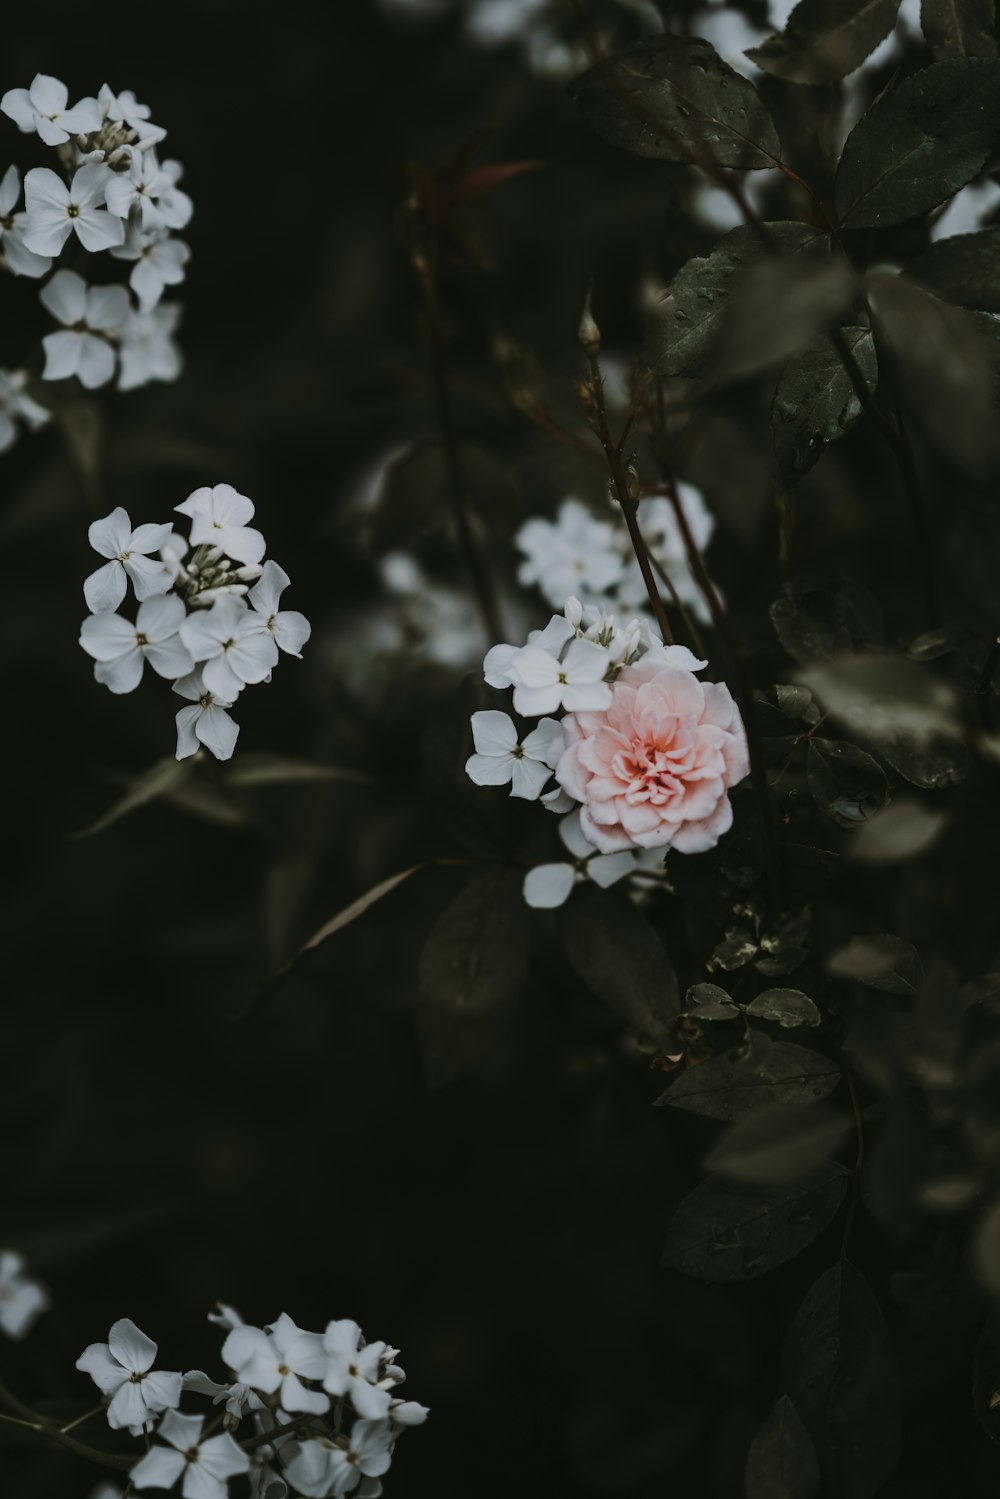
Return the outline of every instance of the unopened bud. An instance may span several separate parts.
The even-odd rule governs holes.
[[[596,354],[600,351],[601,341],[601,335],[591,310],[591,302],[592,292],[588,290],[578,330],[578,341],[588,354]]]

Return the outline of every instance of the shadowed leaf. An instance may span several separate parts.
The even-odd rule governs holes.
[[[937,58],[958,57],[993,58],[997,56],[997,44],[994,32],[996,18],[994,0],[921,0],[921,24],[928,47]]]
[[[881,991],[908,996],[917,993],[923,978],[923,970],[919,955],[909,942],[889,934],[853,937],[847,945],[832,954],[827,964],[828,970],[834,977],[852,980]]]
[[[777,1401],[750,1446],[745,1473],[746,1499],[815,1499],[819,1492],[820,1472],[815,1446],[793,1403],[787,1395],[781,1395]]]
[[[808,745],[806,769],[809,790],[817,807],[840,827],[849,831],[854,830],[882,810],[889,798],[888,782],[884,772],[873,757],[852,744],[826,739],[813,738]]]
[[[670,959],[648,921],[626,898],[582,884],[557,914],[557,926],[567,958],[584,984],[642,1035],[657,1044],[673,1049],[674,1035],[671,1023],[680,1009],[677,982]]]
[[[794,989],[772,988],[757,996],[745,1007],[746,1013],[756,1018],[770,1020],[785,1028],[793,1028],[804,1025],[817,1026],[822,1022],[820,1012],[814,1002],[801,991]]]
[[[797,1105],[812,1103],[828,1096],[840,1082],[841,1072],[838,1064],[821,1054],[787,1041],[773,1040],[762,1034],[755,1034],[751,1053],[744,1057],[720,1056],[681,1073],[657,1101],[659,1105],[685,1109],[708,1117],[730,1121],[779,1103]]]
[[[977,232],[952,236],[933,243],[910,263],[907,275],[944,299],[962,307],[1000,314],[1000,230],[988,229]]]
[[[854,427],[863,411],[850,377],[828,336],[823,336],[794,358],[782,372],[771,407],[771,432],[779,468],[787,483],[794,483],[810,470],[828,446]],[[868,389],[874,391],[877,381],[877,363],[871,330],[864,327],[851,327],[841,330]]]
[[[785,30],[768,38],[760,45],[747,51],[746,55],[764,71],[791,82],[812,85],[834,82],[854,71],[893,28],[899,8],[899,0],[842,0],[835,6],[827,0],[800,0],[790,14]]]
[[[849,1117],[822,1107],[788,1108],[779,1106],[771,1110],[758,1112],[734,1124],[717,1139],[703,1160],[706,1169],[731,1179],[758,1185],[774,1185],[799,1179],[817,1167],[840,1148],[850,1131]]]

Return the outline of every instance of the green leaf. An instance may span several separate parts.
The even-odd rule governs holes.
[[[997,44],[995,34],[995,0],[921,0],[921,22],[927,45],[937,58],[958,57],[993,58],[997,56]]]
[[[815,1446],[793,1403],[787,1395],[782,1395],[777,1400],[764,1424],[752,1441],[748,1454],[745,1475],[746,1499],[816,1499],[820,1485],[820,1471]]]
[[[739,1010],[726,991],[713,984],[703,983],[688,988],[684,1002],[683,1013],[701,1020],[730,1020],[738,1016]]]
[[[834,6],[827,0],[800,0],[791,13],[784,31],[768,38],[760,45],[747,51],[746,55],[764,71],[791,82],[812,85],[834,82],[853,72],[888,34],[894,25],[900,0],[841,0]]]
[[[705,1179],[681,1202],[669,1225],[662,1260],[663,1266],[707,1281],[730,1284],[755,1279],[787,1262],[813,1242],[828,1225],[843,1201],[851,1175],[835,1162],[827,1162],[797,1183],[752,1187],[714,1177]]]
[[[867,279],[869,304],[882,366],[889,360],[908,413],[930,441],[957,466],[976,477],[984,474],[997,452],[994,405],[993,346],[973,313],[950,305],[904,277],[885,272],[871,272]],[[996,81],[1000,97],[1000,75]]]
[[[757,1185],[774,1185],[800,1179],[836,1152],[850,1133],[850,1121],[847,1116],[822,1107],[780,1107],[758,1112],[735,1123],[716,1140],[704,1159],[704,1168],[727,1178]]]
[[[771,433],[779,468],[786,482],[791,484],[806,475],[827,448],[855,425],[863,411],[850,378],[829,337],[822,336],[784,367],[771,408]],[[871,329],[863,327],[843,328],[843,336],[868,389],[874,391],[877,381],[877,362]]]
[[[947,814],[940,810],[932,809],[911,798],[903,798],[895,801],[879,813],[860,829],[851,849],[852,856],[861,861],[875,864],[896,862],[918,857],[932,846],[948,821]]]
[[[658,1105],[684,1109],[710,1118],[731,1121],[780,1103],[791,1106],[809,1104],[827,1097],[839,1083],[842,1074],[837,1063],[817,1052],[757,1033],[748,1056],[723,1055],[687,1069],[677,1075],[671,1085],[657,1101]]]
[[[835,194],[837,212],[843,227],[881,227],[904,222],[932,210],[979,174],[1000,129],[1000,63],[962,58],[933,63],[878,97],[848,136],[837,172]]]
[[[557,927],[567,958],[583,983],[636,1031],[658,1045],[674,1047],[673,1021],[680,1009],[677,981],[668,955],[647,920],[630,901],[612,892],[582,883],[556,915]]]
[[[804,1025],[817,1027],[821,1022],[821,1013],[811,998],[798,989],[772,988],[755,997],[745,1008],[747,1014],[757,1018],[773,1021],[783,1028],[793,1028]]]
[[[878,740],[879,753],[897,773],[912,784],[925,789],[940,789],[956,784],[964,778],[968,768],[968,754],[964,744],[950,735],[929,735],[919,734]]]
[[[884,772],[873,757],[852,744],[813,737],[808,744],[806,771],[809,790],[817,807],[843,829],[854,830],[884,808],[889,798],[888,782]]]
[[[775,166],[781,147],[774,124],[754,85],[722,60],[711,45],[702,38],[655,34],[587,71],[570,85],[570,95],[579,105],[590,127],[606,141],[638,156],[671,162],[712,163],[720,167],[755,169]]]
[[[503,869],[479,875],[445,909],[433,924],[418,961],[420,990],[415,1022],[431,1087],[440,1086],[466,1073],[491,1053],[511,1023],[529,966],[530,925],[518,875]]]
[[[370,907],[382,899],[404,881],[427,865],[417,864],[389,877],[370,889],[327,921],[301,946],[296,958],[316,947],[363,915]]]
[[[770,618],[781,645],[799,663],[806,664],[819,659],[838,657],[853,649],[879,642],[882,633],[877,600],[863,586],[851,580],[842,580],[821,588],[805,589],[789,583],[769,609]]]
[[[179,761],[171,756],[158,761],[133,781],[125,795],[106,812],[86,828],[69,836],[77,839],[91,836],[104,830],[137,809],[178,789],[192,772],[195,757]]]
[[[373,778],[362,771],[297,760],[289,757],[261,754],[253,755],[247,754],[228,768],[224,778],[229,784],[240,788],[320,782],[348,781],[363,784],[373,784]]]
[[[675,276],[654,321],[654,358],[662,374],[706,374],[710,369],[723,320],[751,269],[773,253],[751,226],[741,226],[726,233],[707,257],[692,257]],[[790,221],[767,224],[768,234],[786,263],[787,257],[803,253],[826,254],[829,238],[813,226]]]
[[[977,232],[957,235],[933,243],[910,263],[906,274],[945,300],[962,307],[1000,314],[1000,230],[988,229]]]
[[[841,256],[822,259],[818,255],[790,257],[773,255],[750,269],[732,302],[723,322],[712,362],[713,372],[723,379],[743,379],[784,363],[808,346],[816,336],[850,314],[856,280],[853,270]]]
[[[901,1405],[896,1368],[879,1303],[862,1275],[843,1258],[816,1281],[800,1305],[787,1336],[782,1355],[782,1382],[797,1407],[819,1453],[825,1491],[831,1499],[870,1499],[896,1470],[901,1444]]]
[[[955,694],[950,685],[937,676],[927,666],[899,655],[872,652],[864,654],[840,655],[828,661],[811,664],[797,675],[811,689],[827,711],[855,731],[878,743],[903,738],[924,743],[939,735],[955,738],[961,733]]]
[[[876,990],[907,996],[916,994],[923,980],[923,969],[919,956],[910,943],[889,933],[853,937],[849,943],[832,954],[827,965],[829,973],[835,977],[856,981]]]

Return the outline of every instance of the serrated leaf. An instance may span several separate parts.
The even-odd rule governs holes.
[[[873,757],[852,744],[814,737],[808,744],[806,768],[807,784],[816,806],[840,827],[848,831],[855,830],[885,807],[889,797],[888,782],[884,772]]]
[[[974,313],[952,306],[904,277],[884,272],[871,272],[867,278],[868,298],[882,365],[889,361],[907,412],[934,445],[956,465],[974,476],[981,476],[997,454],[991,345]]]
[[[835,977],[852,980],[878,990],[899,995],[912,996],[917,992],[923,979],[923,969],[919,955],[910,943],[889,933],[854,937],[843,947],[832,954],[828,961],[828,971]]]
[[[995,0],[921,0],[921,24],[928,47],[937,58],[958,57],[993,58],[997,56],[997,44],[995,34]]]
[[[978,175],[1000,130],[1000,63],[962,58],[933,63],[876,99],[848,136],[837,172],[835,194],[837,213],[843,227],[882,227],[906,221],[933,209]]]
[[[690,987],[685,995],[683,1013],[701,1020],[731,1020],[739,1014],[739,1010],[726,991],[715,985],[703,983]]]
[[[751,269],[773,253],[751,226],[741,226],[726,233],[708,256],[691,258],[676,275],[654,320],[653,351],[658,368],[665,374],[703,374],[709,371],[723,320]],[[804,253],[825,253],[829,238],[814,226],[784,221],[767,224],[768,236],[784,259]]]
[[[807,474],[829,445],[854,427],[863,410],[848,373],[828,336],[820,337],[784,368],[771,407],[771,433],[779,468],[787,483],[793,483]],[[869,391],[874,391],[877,383],[877,363],[872,332],[867,327],[850,327],[840,330]]]
[[[133,781],[125,795],[106,812],[86,828],[68,836],[77,839],[91,836],[104,830],[137,809],[178,789],[192,772],[195,757],[179,761],[172,756],[158,761]]]
[[[820,1470],[815,1446],[792,1401],[787,1395],[782,1395],[776,1402],[763,1426],[754,1438],[749,1449],[745,1473],[746,1499],[816,1499],[820,1485]]]
[[[785,30],[768,38],[745,54],[765,72],[794,83],[816,85],[834,82],[853,72],[888,34],[894,25],[900,0],[842,0],[834,6],[827,0],[800,0],[790,14]]]
[[[735,1123],[716,1140],[704,1158],[704,1168],[727,1178],[757,1185],[774,1185],[800,1179],[838,1151],[851,1131],[848,1116],[820,1107],[779,1107],[759,1112]]]
[[[962,307],[1000,314],[1000,230],[989,229],[948,237],[931,244],[908,266],[907,275],[945,300]]]
[[[609,143],[639,156],[670,162],[712,163],[720,167],[755,169],[775,166],[780,152],[779,138],[767,109],[753,84],[723,61],[706,39],[655,34],[591,68],[573,82],[569,91],[593,130]]]
[[[557,914],[557,927],[567,958],[583,983],[639,1033],[657,1044],[674,1048],[672,1023],[680,1008],[677,982],[670,959],[646,918],[623,896],[585,884],[578,887]]]
[[[837,1063],[821,1054],[787,1041],[773,1040],[757,1032],[749,1055],[740,1057],[725,1055],[687,1069],[676,1076],[670,1087],[657,1100],[658,1105],[684,1109],[710,1118],[731,1121],[780,1103],[791,1106],[815,1103],[827,1097],[840,1082],[841,1070]]]
[[[796,1405],[818,1451],[826,1491],[831,1499],[870,1499],[896,1470],[901,1444],[901,1406],[897,1374],[882,1313],[877,1300],[864,1278],[848,1261],[841,1259],[815,1282],[800,1305],[787,1336],[782,1355],[782,1381]]]
[[[910,797],[896,800],[861,828],[851,848],[851,856],[861,861],[875,864],[896,862],[918,857],[931,847],[949,820],[945,812],[930,808]]]
[[[821,1013],[815,1004],[806,994],[796,989],[772,988],[755,997],[745,1008],[746,1013],[754,1017],[775,1022],[783,1028],[793,1028],[804,1025],[817,1026],[821,1023]]]
[[[844,1198],[851,1174],[835,1162],[828,1162],[794,1184],[752,1187],[710,1176],[683,1199],[669,1224],[661,1263],[668,1268],[712,1282],[728,1284],[755,1279],[787,1262],[813,1242],[831,1221]]]

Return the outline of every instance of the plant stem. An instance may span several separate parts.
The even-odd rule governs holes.
[[[0,1380],[0,1401],[22,1418],[15,1423],[33,1429],[40,1439],[54,1446],[59,1447],[87,1460],[123,1471],[128,1471],[134,1464],[135,1459],[126,1455],[110,1453],[90,1447],[78,1441],[48,1421],[22,1402]]]
[[[240,1443],[243,1450],[249,1452],[271,1444],[287,1436],[293,1435],[309,1424],[314,1423],[320,1418],[314,1413],[308,1413],[297,1417],[285,1424],[277,1427],[270,1432],[263,1432]]]

